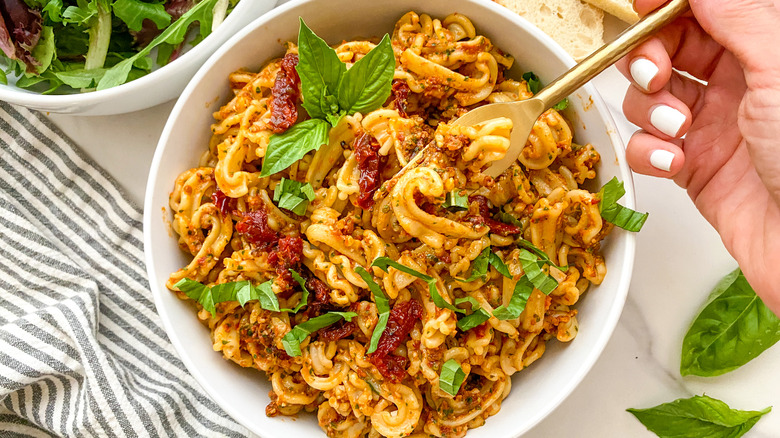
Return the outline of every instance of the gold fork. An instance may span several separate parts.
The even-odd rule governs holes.
[[[655,33],[659,29],[672,21],[688,9],[689,5],[688,0],[671,0],[636,23],[628,28],[614,40],[604,45],[556,79],[529,99],[513,102],[489,104],[472,110],[456,120],[454,125],[471,125],[501,117],[510,118],[513,123],[509,148],[503,159],[491,163],[483,173],[495,178],[502,174],[517,158],[524,147],[535,122],[544,111],[558,103]],[[396,176],[400,176],[420,162],[429,146],[427,146],[406,164]]]

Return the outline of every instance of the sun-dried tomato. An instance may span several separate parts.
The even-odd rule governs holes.
[[[364,209],[369,209],[374,203],[373,198],[374,192],[380,187],[380,174],[382,166],[382,160],[378,153],[380,146],[377,140],[371,135],[364,131],[355,141],[353,147],[360,175],[359,182],[360,191],[357,201],[357,205]]]
[[[416,299],[403,302],[396,302],[391,311],[386,328],[379,340],[376,351],[368,355],[368,359],[375,365],[382,375],[396,382],[402,380],[405,374],[406,358],[392,355],[393,351],[398,348],[411,331],[417,321],[423,317],[423,308]]]
[[[300,270],[300,263],[302,256],[303,240],[298,236],[286,236],[279,239],[277,248],[271,252],[268,259],[269,263],[274,267],[277,274],[276,284],[279,288],[278,295],[284,298],[288,298],[292,293],[297,284],[292,277],[289,269]]]
[[[283,133],[294,124],[298,117],[297,108],[297,104],[300,99],[300,79],[295,68],[298,63],[298,54],[288,53],[283,58],[273,86],[271,92],[272,99],[270,105],[271,116],[269,123],[271,129],[276,133]]]
[[[236,199],[228,196],[218,188],[212,193],[211,199],[215,206],[226,216],[231,214],[236,208]]]
[[[267,249],[278,240],[278,233],[269,227],[267,219],[267,212],[262,208],[248,212],[241,219],[236,225],[236,231],[245,238],[252,244],[262,249]]]
[[[411,91],[406,81],[398,79],[392,80],[392,96],[393,94],[396,109],[402,117],[408,117],[407,109],[408,105],[408,96]]]
[[[342,321],[342,323],[330,326],[319,330],[318,335],[319,340],[327,342],[332,341],[336,341],[347,337],[354,333],[357,328],[354,322],[348,322]]]
[[[512,224],[508,224],[492,219],[490,213],[490,209],[488,204],[488,200],[485,196],[479,195],[473,195],[468,198],[470,203],[476,204],[477,210],[476,214],[467,218],[467,220],[475,224],[487,225],[490,228],[491,232],[505,236],[522,233],[522,228]]]

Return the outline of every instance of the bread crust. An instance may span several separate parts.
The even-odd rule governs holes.
[[[583,0],[597,7],[627,23],[632,24],[638,21],[639,17],[633,8],[633,4],[631,0]]]

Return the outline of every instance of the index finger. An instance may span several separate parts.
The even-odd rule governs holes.
[[[646,15],[659,7],[665,3],[666,3],[666,0],[633,0],[633,7],[636,12],[641,16]]]

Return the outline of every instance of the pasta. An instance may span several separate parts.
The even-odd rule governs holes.
[[[595,176],[600,157],[591,144],[574,144],[568,121],[554,108],[541,115],[518,160],[497,179],[481,172],[508,151],[512,121],[501,118],[466,127],[451,122],[475,106],[532,97],[527,82],[504,76],[514,60],[477,32],[468,17],[455,13],[440,20],[410,11],[398,20],[390,38],[395,61],[390,96],[374,110],[340,113],[318,145],[278,173],[263,174],[277,138],[310,118],[300,111],[298,76],[294,69],[305,49],[288,42],[285,56],[267,63],[259,72],[237,71],[229,77],[235,97],[214,114],[213,136],[197,167],[182,173],[169,198],[180,248],[193,256],[192,262],[171,276],[167,286],[183,299],[196,298],[180,286],[185,278],[199,283],[214,294],[195,299],[199,318],[211,331],[213,349],[240,366],[264,370],[271,382],[269,416],[314,412],[329,437],[460,437],[498,412],[513,383],[510,377],[541,358],[550,339],[569,343],[578,332],[576,304],[591,284],[601,284],[607,271],[599,246],[612,227],[599,216],[599,197],[581,186]],[[334,47],[337,58],[349,69],[380,45],[370,41],[346,41]],[[417,167],[398,173],[424,146],[429,146]],[[222,294],[231,287],[242,290],[227,300]],[[242,295],[248,291],[262,290],[265,295]],[[444,378],[446,368],[457,377]]]

